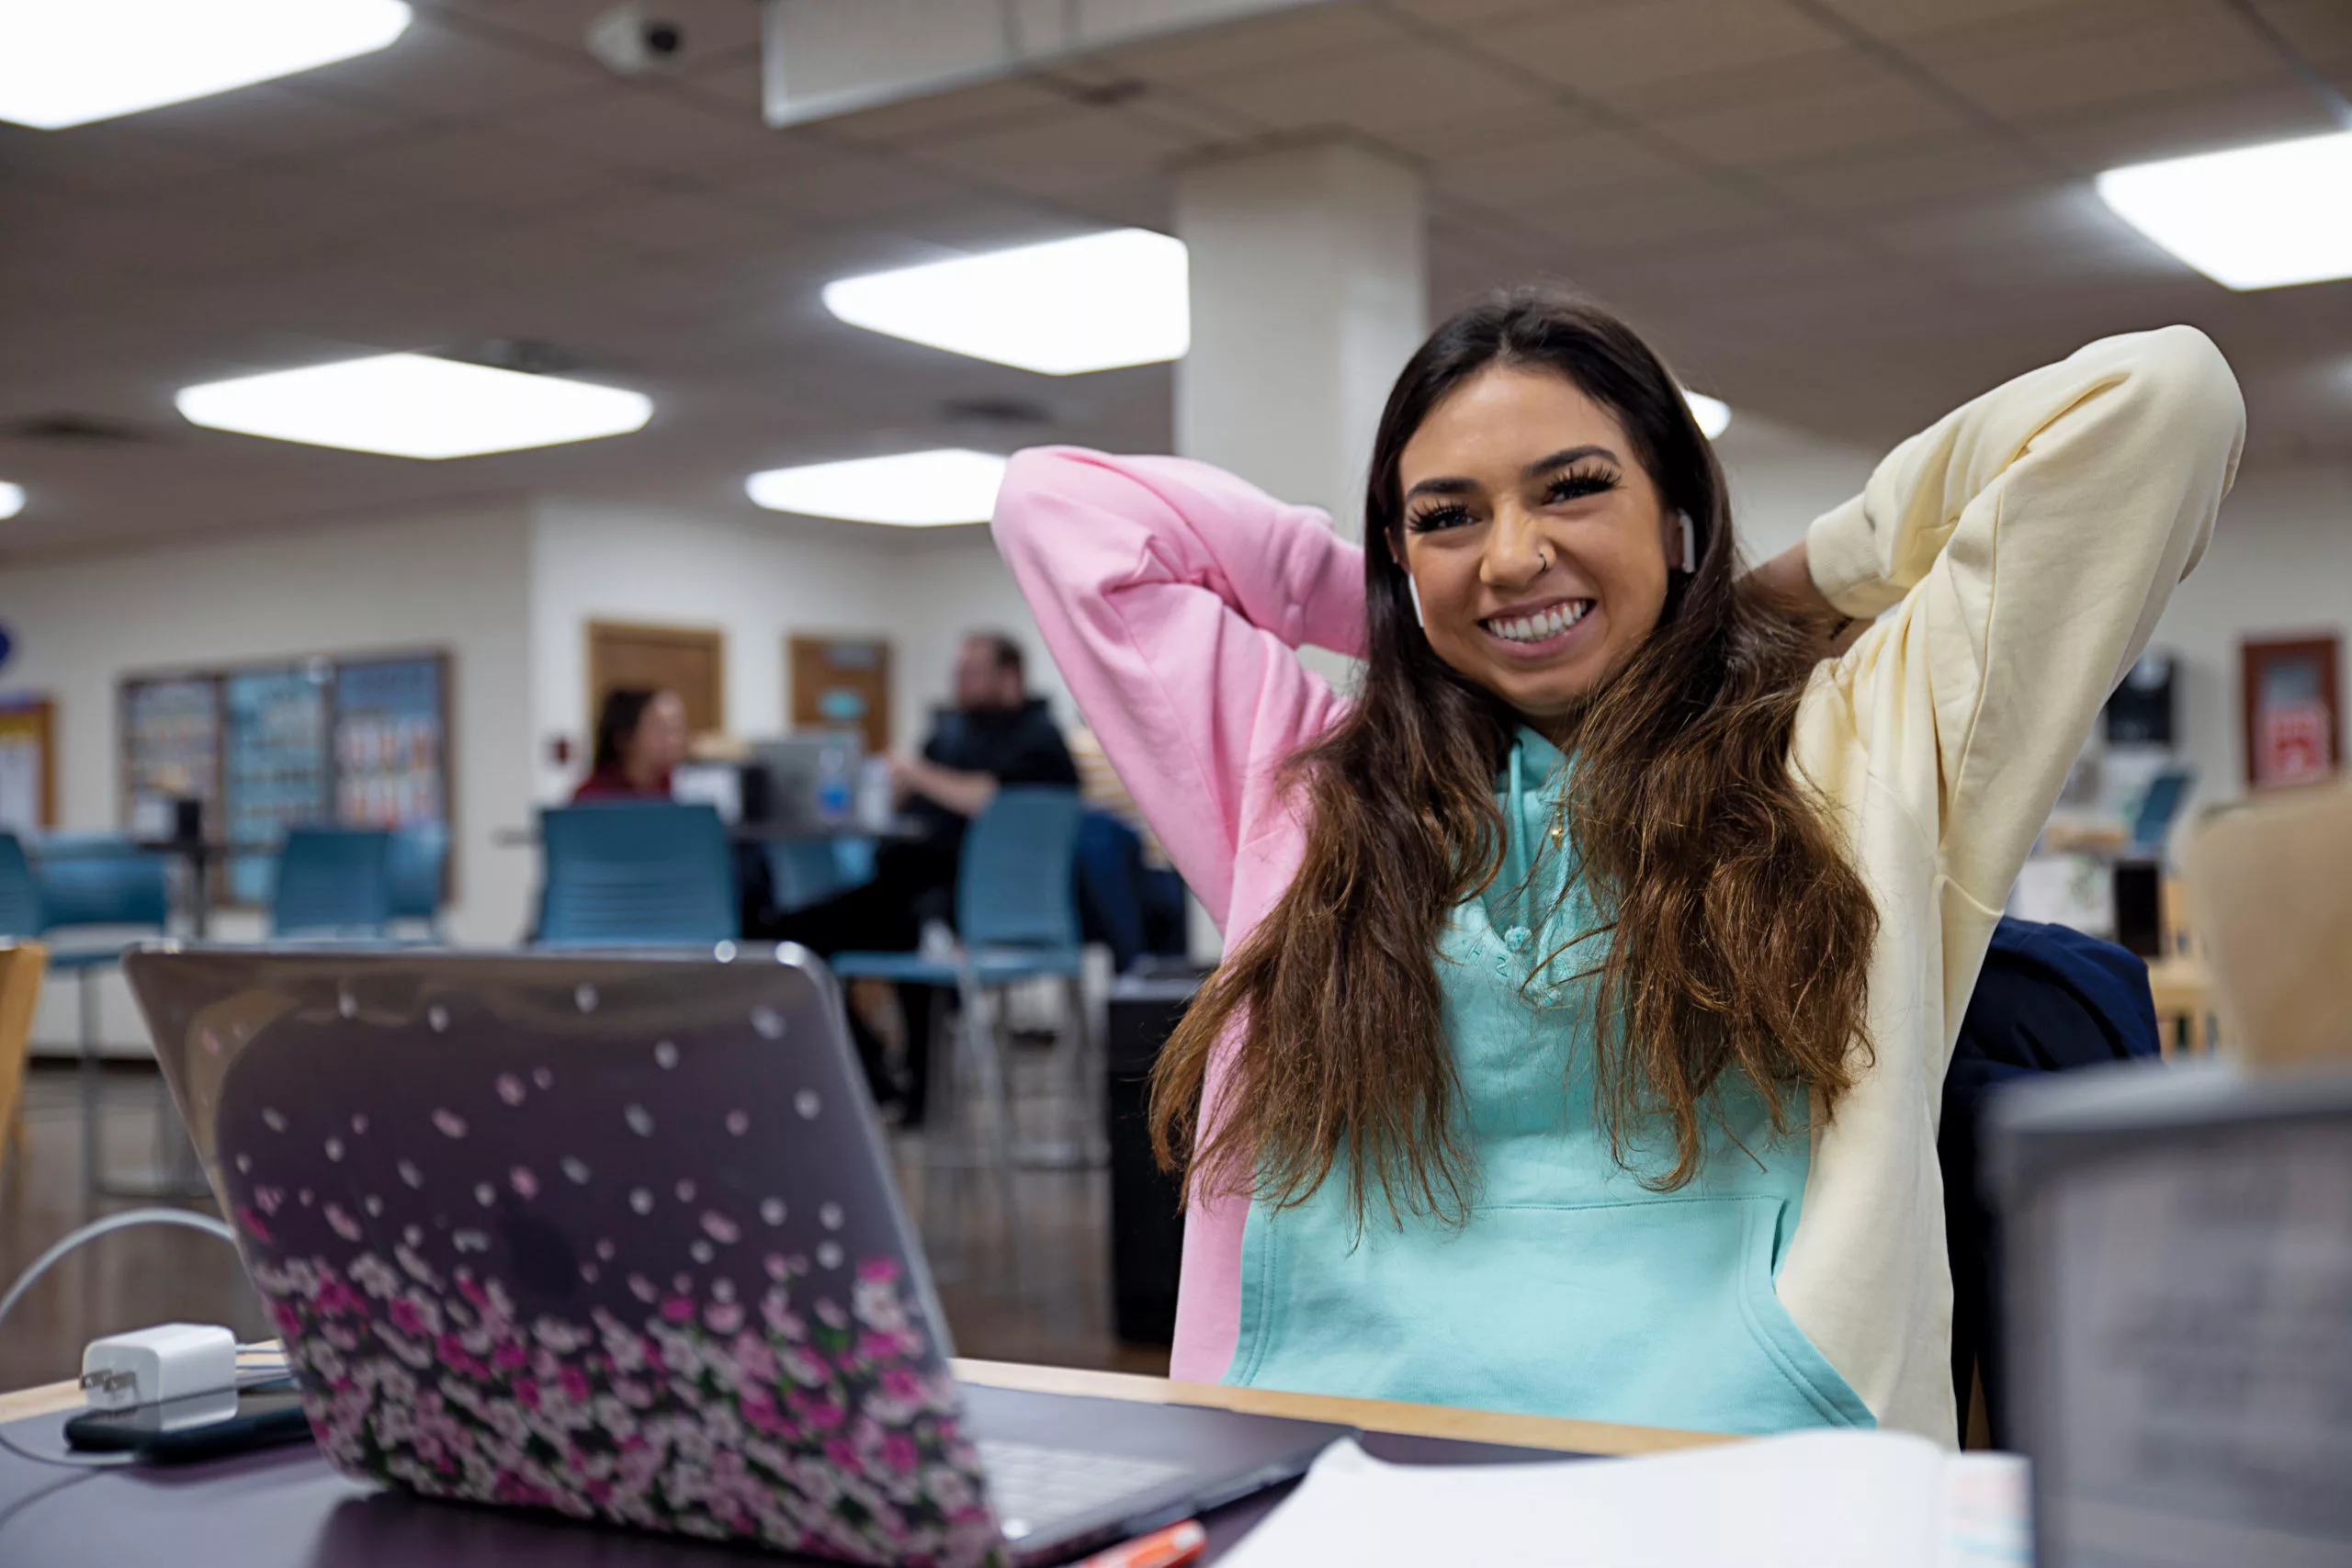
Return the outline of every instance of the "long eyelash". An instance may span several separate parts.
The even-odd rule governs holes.
[[[1457,504],[1448,504],[1427,508],[1411,515],[1407,524],[1408,530],[1417,533],[1424,533],[1453,526],[1468,520],[1469,515],[1466,509]]]
[[[1554,479],[1546,487],[1546,501],[1555,503],[1608,491],[1618,488],[1621,481],[1615,473],[1606,468],[1573,469]]]

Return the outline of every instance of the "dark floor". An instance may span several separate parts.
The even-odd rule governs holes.
[[[1107,1179],[1102,1170],[1023,1170],[1016,1179],[1026,1254],[1020,1281],[1004,1261],[1003,1225],[968,1173],[922,1173],[921,1139],[902,1136],[899,1144],[901,1186],[925,1241],[959,1354],[975,1357],[1157,1373],[1166,1371],[1165,1349],[1120,1345],[1109,1328]],[[76,1376],[83,1345],[95,1337],[174,1320],[230,1324],[246,1339],[269,1332],[234,1255],[223,1243],[188,1228],[146,1226],[98,1238],[52,1268],[0,1324],[0,1392]],[[52,1242],[89,1218],[136,1204],[107,1201],[86,1208],[81,1194],[81,1118],[73,1070],[40,1064],[27,1076],[25,1150],[0,1174],[0,1292]],[[110,1172],[139,1171],[155,1165],[160,1081],[150,1069],[117,1066],[104,1077],[100,1138]]]

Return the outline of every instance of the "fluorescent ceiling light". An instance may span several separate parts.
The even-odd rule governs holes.
[[[2352,276],[2352,130],[2112,169],[2097,175],[2096,187],[2102,199],[2130,224],[2184,262],[2233,290],[2258,289]]]
[[[134,113],[311,69],[383,48],[401,35],[411,20],[410,6],[396,0],[0,0],[0,119],[50,130]]]
[[[1721,435],[1727,427],[1732,418],[1730,407],[1719,399],[1684,389],[1683,396],[1703,436],[1711,441]]]
[[[1056,376],[1178,359],[1189,347],[1187,253],[1182,242],[1150,231],[1128,229],[833,281],[821,293],[828,310],[850,324],[948,351]]]
[[[937,449],[885,457],[768,470],[752,475],[746,481],[746,494],[762,507],[803,514],[905,526],[930,526],[983,522],[990,516],[1006,466],[1005,457],[966,449]]]
[[[0,480],[0,521],[13,517],[22,511],[27,498],[21,486]]]
[[[410,354],[390,354],[186,388],[174,400],[182,415],[198,425],[282,440],[416,458],[437,459],[539,446],[625,434],[643,427],[651,413],[651,400],[634,391]]]

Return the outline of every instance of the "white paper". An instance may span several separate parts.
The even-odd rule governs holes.
[[[1892,1434],[1818,1431],[1649,1457],[1506,1465],[1392,1465],[1372,1458],[1351,1439],[1336,1444],[1318,1460],[1301,1486],[1224,1561],[1235,1568],[1289,1568],[1301,1563],[1346,1563],[1351,1568],[1426,1568],[1427,1564],[1574,1565],[1577,1568],[1687,1568],[1692,1564],[1736,1564],[1737,1568],[1973,1568],[2018,1558],[1946,1556],[1950,1456],[1922,1438]],[[2008,1491],[2022,1507],[2022,1488]]]

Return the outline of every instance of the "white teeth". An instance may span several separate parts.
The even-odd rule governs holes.
[[[1555,606],[1539,615],[1490,619],[1484,624],[1491,633],[1507,640],[1527,642],[1540,641],[1561,634],[1582,619],[1591,607],[1592,601],[1576,601]]]

